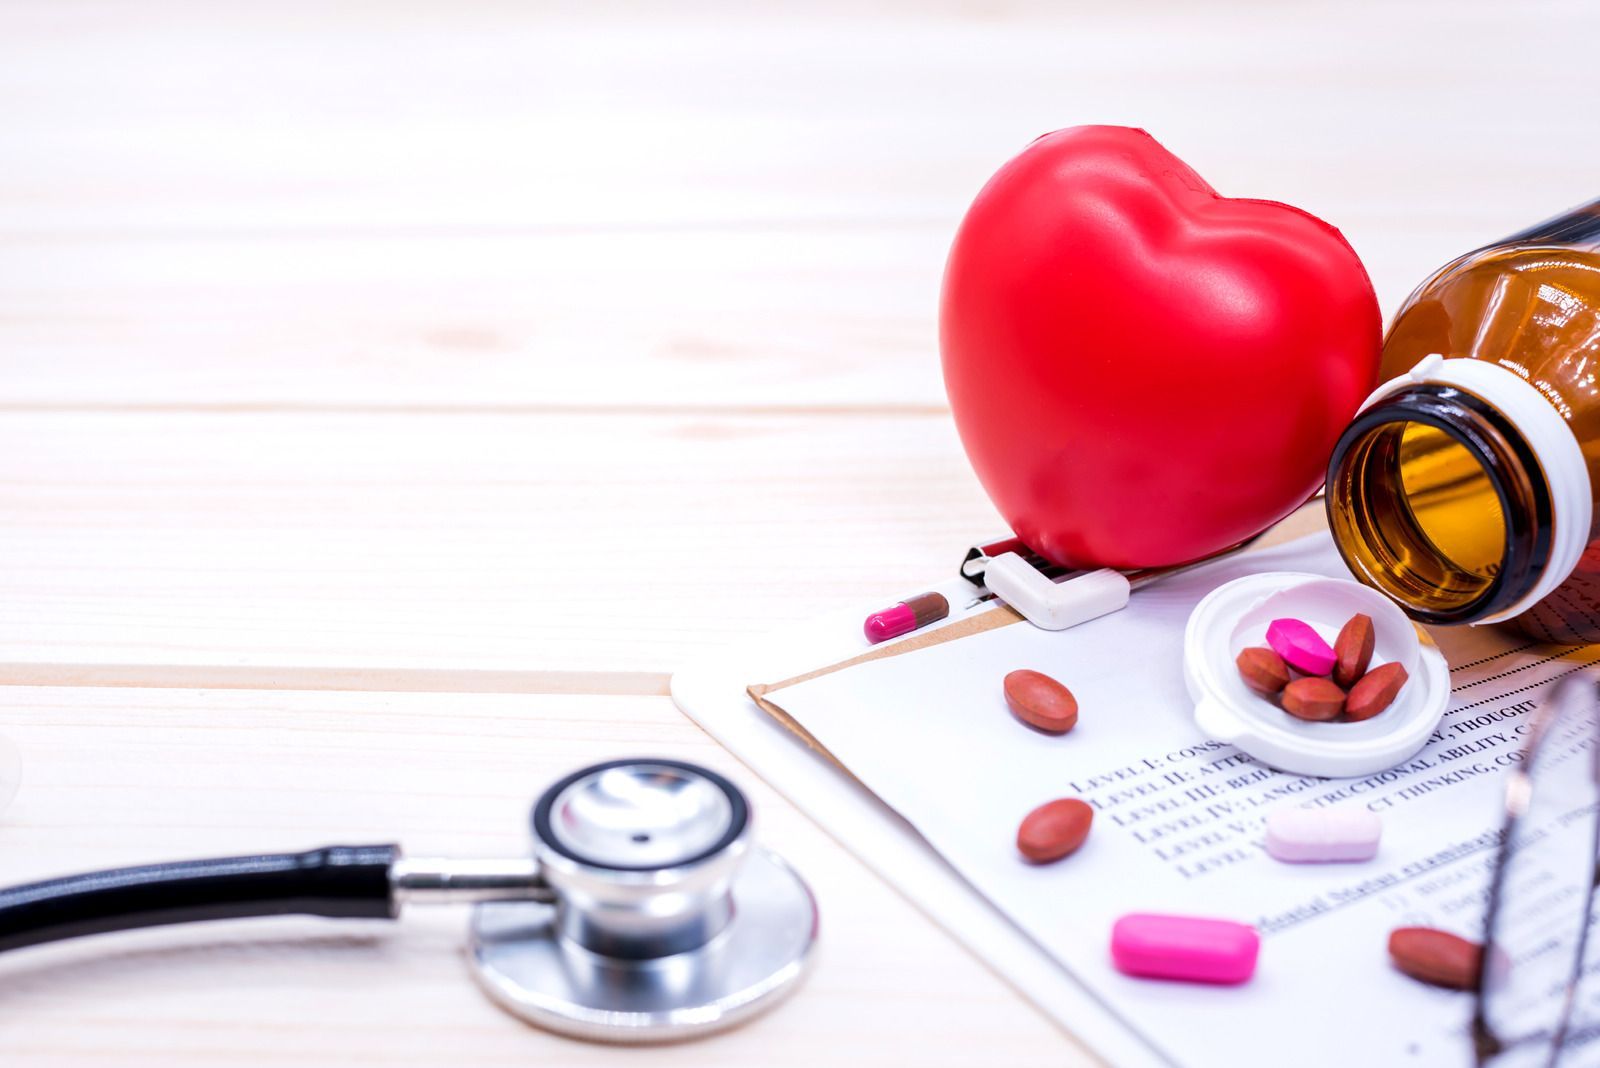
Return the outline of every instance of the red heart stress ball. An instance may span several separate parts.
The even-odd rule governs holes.
[[[978,477],[1005,520],[1025,543],[1060,565],[1141,569],[1189,562],[1229,548],[1285,517],[1316,490],[1336,439],[1377,381],[1381,320],[1372,284],[1353,250],[1334,227],[1285,203],[1225,198],[1142,130],[1092,125],[1057,131],[1035,141],[987,182],[961,224],[947,266],[942,297],[941,342],[945,380],[960,436]]]

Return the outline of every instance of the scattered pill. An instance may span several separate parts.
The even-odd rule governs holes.
[[[874,644],[900,636],[947,617],[949,613],[949,604],[944,596],[935,592],[930,592],[909,599],[892,607],[873,613],[866,618],[863,630],[868,641]]]
[[[1017,832],[1016,845],[1019,852],[1029,861],[1035,863],[1047,863],[1059,860],[1076,851],[1088,837],[1093,817],[1093,808],[1082,800],[1072,798],[1051,801],[1034,809],[1022,821]]]
[[[1305,721],[1324,722],[1336,719],[1345,708],[1346,698],[1345,692],[1328,679],[1320,677],[1307,677],[1290,682],[1282,694],[1282,708],[1291,715]]]
[[[1352,722],[1369,719],[1384,711],[1394,700],[1409,677],[1402,664],[1391,662],[1374,668],[1361,677],[1351,689],[1345,703],[1345,714]]]
[[[1030,669],[1020,669],[1008,673],[1003,680],[1003,689],[1006,701],[1012,712],[1025,723],[1047,733],[1064,733],[1072,729],[1078,719],[1078,706],[1075,697],[1067,687],[1048,675]]]
[[[1292,863],[1365,861],[1376,855],[1382,834],[1382,821],[1377,814],[1355,805],[1337,805],[1324,808],[1283,807],[1271,811],[1266,818],[1265,846],[1268,853],[1278,860]]]
[[[1254,691],[1265,696],[1277,696],[1291,681],[1288,666],[1280,656],[1269,647],[1251,647],[1241,651],[1236,659],[1236,665],[1245,684]]]
[[[1314,628],[1299,619],[1276,619],[1269,624],[1266,635],[1268,645],[1292,667],[1308,675],[1327,676],[1333,669],[1337,660],[1334,651]]]
[[[1407,976],[1429,984],[1457,990],[1470,990],[1476,987],[1482,959],[1482,947],[1477,943],[1443,930],[1424,927],[1403,927],[1391,931],[1388,942],[1388,950],[1395,967]]]
[[[1333,679],[1336,684],[1347,689],[1366,673],[1374,651],[1375,635],[1371,618],[1364,614],[1357,614],[1344,624],[1334,643],[1336,661],[1333,671]]]
[[[1112,930],[1111,951],[1115,967],[1132,976],[1222,984],[1239,984],[1249,979],[1254,972],[1261,942],[1254,928],[1234,921],[1173,915],[1141,913],[1126,915],[1117,920]]]

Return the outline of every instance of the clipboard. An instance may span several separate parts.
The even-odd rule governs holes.
[[[694,663],[673,675],[670,692],[679,709],[760,776],[1077,1041],[1109,1063],[1139,1067],[1172,1065],[1132,1021],[1117,1013],[992,904],[953,867],[914,828],[856,778],[767,695],[804,680],[878,658],[896,656],[1000,627],[1030,624],[1018,613],[998,601],[975,601],[982,591],[969,577],[958,577],[915,591],[942,593],[952,606],[949,618],[890,644],[863,651],[860,636],[861,619],[881,605],[861,604],[737,644],[717,655]],[[1320,500],[1313,498],[1244,551],[1259,551],[1326,529]],[[958,573],[965,576],[970,554]],[[762,679],[782,681],[755,686]]]
[[[740,644],[674,674],[670,692],[679,709],[828,832],[835,839],[1084,1046],[1109,1063],[1141,1068],[1170,1065],[1130,1022],[1117,1015],[982,896],[908,824],[775,706],[757,704],[760,697],[787,684],[874,658],[892,656],[997,627],[1025,623],[1013,610],[990,602],[971,606],[975,587],[959,577],[929,588],[945,595],[953,608],[949,618],[891,645],[861,652],[860,622],[874,605],[859,605]],[[786,680],[753,694],[745,689],[758,679]]]

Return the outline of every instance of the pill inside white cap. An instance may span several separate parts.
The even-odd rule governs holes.
[[[1266,818],[1265,848],[1269,854],[1280,861],[1296,863],[1365,861],[1376,855],[1382,835],[1382,821],[1378,815],[1358,805],[1339,805],[1320,808],[1282,807],[1271,811]]]

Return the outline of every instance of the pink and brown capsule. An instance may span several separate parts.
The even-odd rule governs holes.
[[[873,613],[866,618],[863,629],[866,639],[874,644],[900,636],[947,617],[949,613],[949,604],[944,596],[935,592],[929,592],[912,598],[886,609]]]

